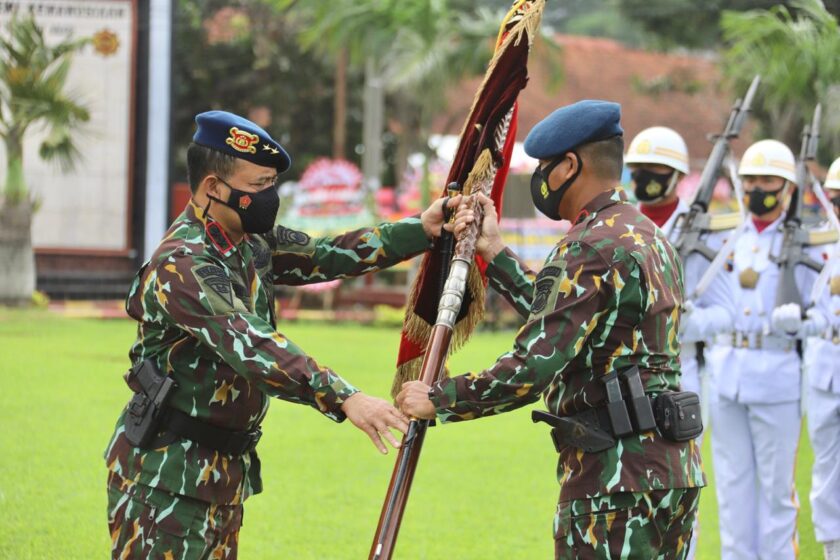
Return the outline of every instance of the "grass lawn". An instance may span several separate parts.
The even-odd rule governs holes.
[[[105,469],[102,454],[118,414],[130,394],[121,377],[128,365],[126,355],[134,336],[134,323],[127,320],[100,321],[62,318],[42,312],[0,310],[0,530],[0,559],[87,559],[108,557],[109,545],[106,522]],[[497,417],[430,430],[402,527],[396,557],[413,559],[550,558],[553,554],[551,523],[558,492],[554,474],[556,460],[546,426],[532,424],[527,410]],[[380,456],[363,434],[348,423],[336,425],[312,409],[277,401],[268,415],[260,445],[265,492],[247,501],[240,548],[240,558],[351,559],[366,558],[396,455]],[[345,325],[287,324],[281,330],[318,359],[370,393],[386,396],[391,380],[398,342],[398,330]],[[804,429],[796,475],[801,507],[799,521],[802,559],[822,558],[822,551],[815,541],[808,500],[812,454]],[[512,333],[478,333],[467,347],[451,360],[451,370],[457,373],[489,365],[511,343]],[[702,493],[699,559],[719,557],[715,493],[709,489]],[[710,482],[713,478],[707,437],[704,452]]]

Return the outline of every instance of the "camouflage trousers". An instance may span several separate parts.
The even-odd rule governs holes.
[[[683,560],[687,555],[699,498],[699,488],[665,490],[637,493],[625,492],[587,499],[572,500],[559,503],[554,521],[555,539],[555,560],[608,560],[630,559],[649,560]]]
[[[110,471],[108,478],[108,521],[112,542],[111,556],[115,560],[141,559],[186,560],[233,560],[237,557],[238,535],[242,520],[243,505],[218,505],[128,481]]]

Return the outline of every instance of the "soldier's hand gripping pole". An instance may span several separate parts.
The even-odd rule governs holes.
[[[711,216],[708,210],[721,170],[722,165],[730,150],[730,142],[738,137],[748,114],[760,81],[760,76],[756,75],[743,99],[739,99],[735,102],[724,130],[716,139],[711,153],[703,170],[689,212],[680,217],[680,223],[676,226],[680,232],[675,244],[683,263],[691,253],[698,252],[711,262],[717,253],[700,240],[701,235],[710,229]]]

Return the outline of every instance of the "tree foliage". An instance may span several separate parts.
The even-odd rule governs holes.
[[[6,203],[16,204],[28,198],[27,190],[22,173],[23,139],[33,126],[43,126],[47,133],[39,148],[40,157],[49,161],[55,161],[65,170],[72,167],[80,155],[72,134],[81,124],[89,120],[89,111],[67,88],[67,78],[74,54],[88,42],[87,38],[67,39],[53,46],[46,44],[43,32],[31,16],[21,17],[14,15],[8,24],[7,34],[0,38],[0,137],[4,141],[8,163],[4,192]]]
[[[275,0],[278,6],[301,20],[299,40],[303,47],[333,57],[341,51],[347,51],[351,65],[358,70],[372,61],[388,95],[386,111],[390,129],[385,135],[386,159],[392,169],[398,169],[409,151],[425,149],[425,140],[433,117],[445,110],[447,92],[464,78],[481,75],[490,59],[501,18],[511,5],[510,0],[486,0],[475,2],[463,0],[313,0],[304,4],[295,0]],[[561,77],[560,70],[547,55],[542,62],[547,65],[557,83]],[[545,54],[554,55],[559,49],[549,40]],[[397,180],[392,174],[389,181]]]
[[[292,174],[300,174],[311,159],[331,153],[332,91],[333,62],[317,53],[305,52],[297,42],[296,20],[279,12],[272,3],[259,0],[183,0],[175,3],[173,57],[173,148],[175,155],[174,178],[185,179],[185,153],[195,129],[194,118],[197,113],[212,109],[225,109],[262,122],[293,155]],[[349,113],[349,145],[355,147],[360,141],[361,112],[356,110]],[[348,89],[353,107],[360,107],[360,75],[350,72]]]
[[[791,1],[780,2],[771,0],[618,0],[621,13],[629,20],[640,23],[646,31],[658,37],[660,46],[666,48],[680,46],[695,48],[713,48],[719,44],[721,37],[720,21],[724,11],[739,12],[760,9],[767,9],[782,5],[793,6]],[[828,0],[829,9],[836,14],[840,11],[840,0]]]
[[[727,43],[723,58],[724,73],[737,92],[744,90],[754,74],[762,75],[762,83],[754,108],[761,125],[761,133],[765,136],[777,138],[797,150],[800,142],[799,136],[805,123],[810,121],[815,105],[822,101],[825,117],[821,127],[824,164],[832,158],[831,154],[840,153],[840,124],[837,113],[840,100],[840,27],[837,20],[819,0],[796,0],[789,6],[776,6],[767,10],[758,10],[741,13],[725,12],[722,21],[723,36]]]

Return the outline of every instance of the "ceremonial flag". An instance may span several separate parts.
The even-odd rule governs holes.
[[[516,134],[517,97],[528,81],[527,64],[529,52],[538,31],[545,0],[516,0],[502,22],[493,56],[460,135],[459,145],[446,183],[456,182],[466,189],[470,187],[467,177],[479,177],[495,172],[492,181],[469,181],[474,188],[480,188],[481,184],[492,184],[492,188],[487,195],[493,200],[500,217],[503,191],[509,167]],[[423,358],[437,313],[441,278],[442,262],[440,248],[434,248],[426,252],[410,293],[402,332],[392,395],[397,395],[403,382],[418,378]],[[467,289],[453,334],[452,349],[457,349],[468,339],[474,328],[483,316],[486,284],[484,274],[487,264],[477,255],[470,273]]]

